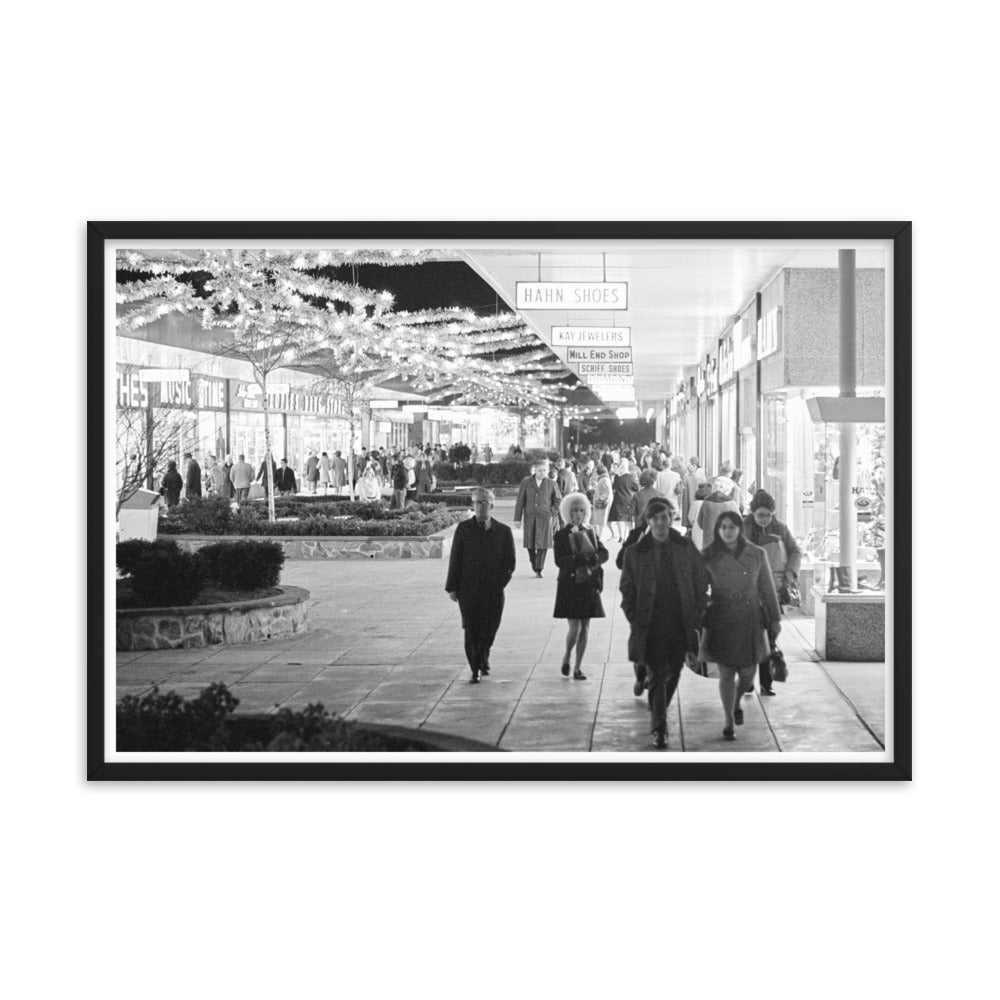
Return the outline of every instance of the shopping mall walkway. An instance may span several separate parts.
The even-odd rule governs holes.
[[[469,685],[458,608],[443,591],[447,560],[286,562],[281,581],[310,590],[309,631],[291,639],[255,645],[118,654],[118,695],[144,693],[154,685],[191,696],[213,681],[224,681],[240,701],[238,712],[261,712],[318,702],[350,718],[425,728],[474,738],[506,750],[625,751],[650,750],[647,701],[632,694],[632,668],[625,654],[629,627],[618,605],[617,545],[611,544],[604,596],[607,618],[593,620],[584,668],[588,681],[567,680],[560,675],[565,622],[552,619],[556,573],[550,557],[542,580],[531,573],[525,551],[518,547],[518,569],[508,589],[505,616],[491,655],[492,674],[477,685]],[[812,620],[797,614],[787,620],[780,642],[788,660],[790,677],[773,698],[744,699],[745,722],[735,743],[724,742],[717,683],[685,671],[670,711],[670,751],[881,751],[884,740],[884,664],[819,663],[812,648]],[[512,501],[499,501],[496,514],[510,522]]]

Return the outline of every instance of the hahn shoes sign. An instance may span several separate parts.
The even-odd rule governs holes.
[[[626,310],[628,306],[628,282],[516,282],[516,308],[527,310]]]

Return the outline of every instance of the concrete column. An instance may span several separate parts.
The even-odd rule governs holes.
[[[842,424],[840,428],[839,530],[840,544],[840,558],[839,589],[857,590],[857,521],[854,506],[854,488],[856,484],[856,454],[857,430],[855,424]],[[838,254],[839,282],[840,397],[855,397],[857,381],[856,344],[856,254],[854,250],[839,250]]]

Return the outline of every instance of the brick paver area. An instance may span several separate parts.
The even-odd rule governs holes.
[[[530,572],[526,552],[518,547],[518,569],[508,589],[505,616],[491,655],[492,676],[470,686],[458,609],[443,591],[446,560],[287,562],[281,582],[310,590],[309,632],[291,639],[244,646],[118,654],[118,695],[141,694],[154,686],[191,696],[213,681],[224,681],[240,700],[238,712],[261,712],[318,702],[350,718],[419,727],[475,738],[508,750],[622,751],[650,749],[647,703],[632,694],[632,668],[626,657],[628,625],[618,605],[617,545],[611,544],[604,596],[606,618],[593,620],[584,667],[588,681],[567,680],[559,674],[566,624],[551,617],[555,593],[555,568],[551,560],[541,581]],[[685,672],[670,710],[670,751],[880,751],[884,740],[884,664],[820,664],[812,648],[812,619],[796,616],[787,620],[781,640],[791,675],[775,697],[743,699],[746,720],[735,743],[724,742],[717,682]],[[510,502],[499,501],[497,515],[510,522]]]

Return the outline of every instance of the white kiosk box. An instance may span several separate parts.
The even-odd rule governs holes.
[[[118,537],[120,541],[137,538],[153,541],[157,538],[160,494],[149,490],[139,489],[123,503],[119,513],[119,526]]]

